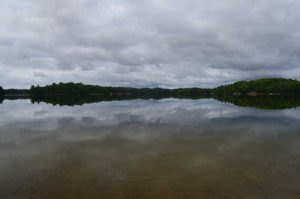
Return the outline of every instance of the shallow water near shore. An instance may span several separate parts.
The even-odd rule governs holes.
[[[262,110],[255,108],[240,107],[210,99],[189,100],[170,99],[160,100],[133,100],[102,102],[70,107],[53,106],[45,103],[31,104],[29,100],[5,101],[0,107],[0,198],[67,198],[203,198],[207,199],[232,198],[270,198],[274,199],[289,198],[300,198],[300,108],[277,110]]]

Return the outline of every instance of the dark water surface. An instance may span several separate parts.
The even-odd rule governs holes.
[[[0,199],[62,198],[67,199],[88,198],[165,198],[246,199],[292,199],[300,198],[300,109],[272,110],[261,110],[254,108],[244,108],[219,102],[212,99],[190,100],[162,99],[164,100],[138,100],[103,102],[72,107],[61,107],[43,103],[39,104],[31,104],[29,100],[7,101],[0,105]]]

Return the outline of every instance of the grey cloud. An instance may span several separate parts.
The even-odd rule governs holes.
[[[50,83],[54,81],[78,81],[97,84],[123,86],[165,86],[169,87],[190,86],[211,87],[222,83],[268,76],[280,76],[294,78],[300,78],[300,29],[298,24],[300,20],[299,8],[300,2],[293,0],[264,0],[257,2],[246,0],[178,1],[165,0],[161,1],[111,0],[92,1],[88,0],[59,0],[48,1],[30,0],[23,2],[12,0],[8,2],[0,0],[0,11],[4,17],[0,19],[1,28],[0,33],[0,70],[5,72],[0,82],[3,86],[27,86],[38,83],[43,84]],[[37,74],[45,74],[44,78]]]

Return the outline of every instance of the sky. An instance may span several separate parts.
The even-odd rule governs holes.
[[[248,0],[134,0],[53,0],[49,1],[35,0],[0,0],[0,85],[6,88],[27,88],[33,84],[43,85],[55,82],[80,82],[100,85],[142,87],[213,87],[218,85],[246,79],[255,79],[265,77],[283,77],[295,79],[300,79],[300,0],[262,0],[258,1]]]

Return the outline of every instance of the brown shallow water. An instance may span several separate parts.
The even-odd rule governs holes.
[[[169,100],[141,100],[106,102],[74,107],[55,107],[45,104],[32,104],[28,101],[3,102],[0,106],[1,117],[0,122],[0,198],[23,198],[71,198],[194,198],[216,199],[225,198],[254,198],[287,199],[300,198],[300,109],[295,109],[276,111],[266,111],[249,108],[242,108],[210,100]]]

